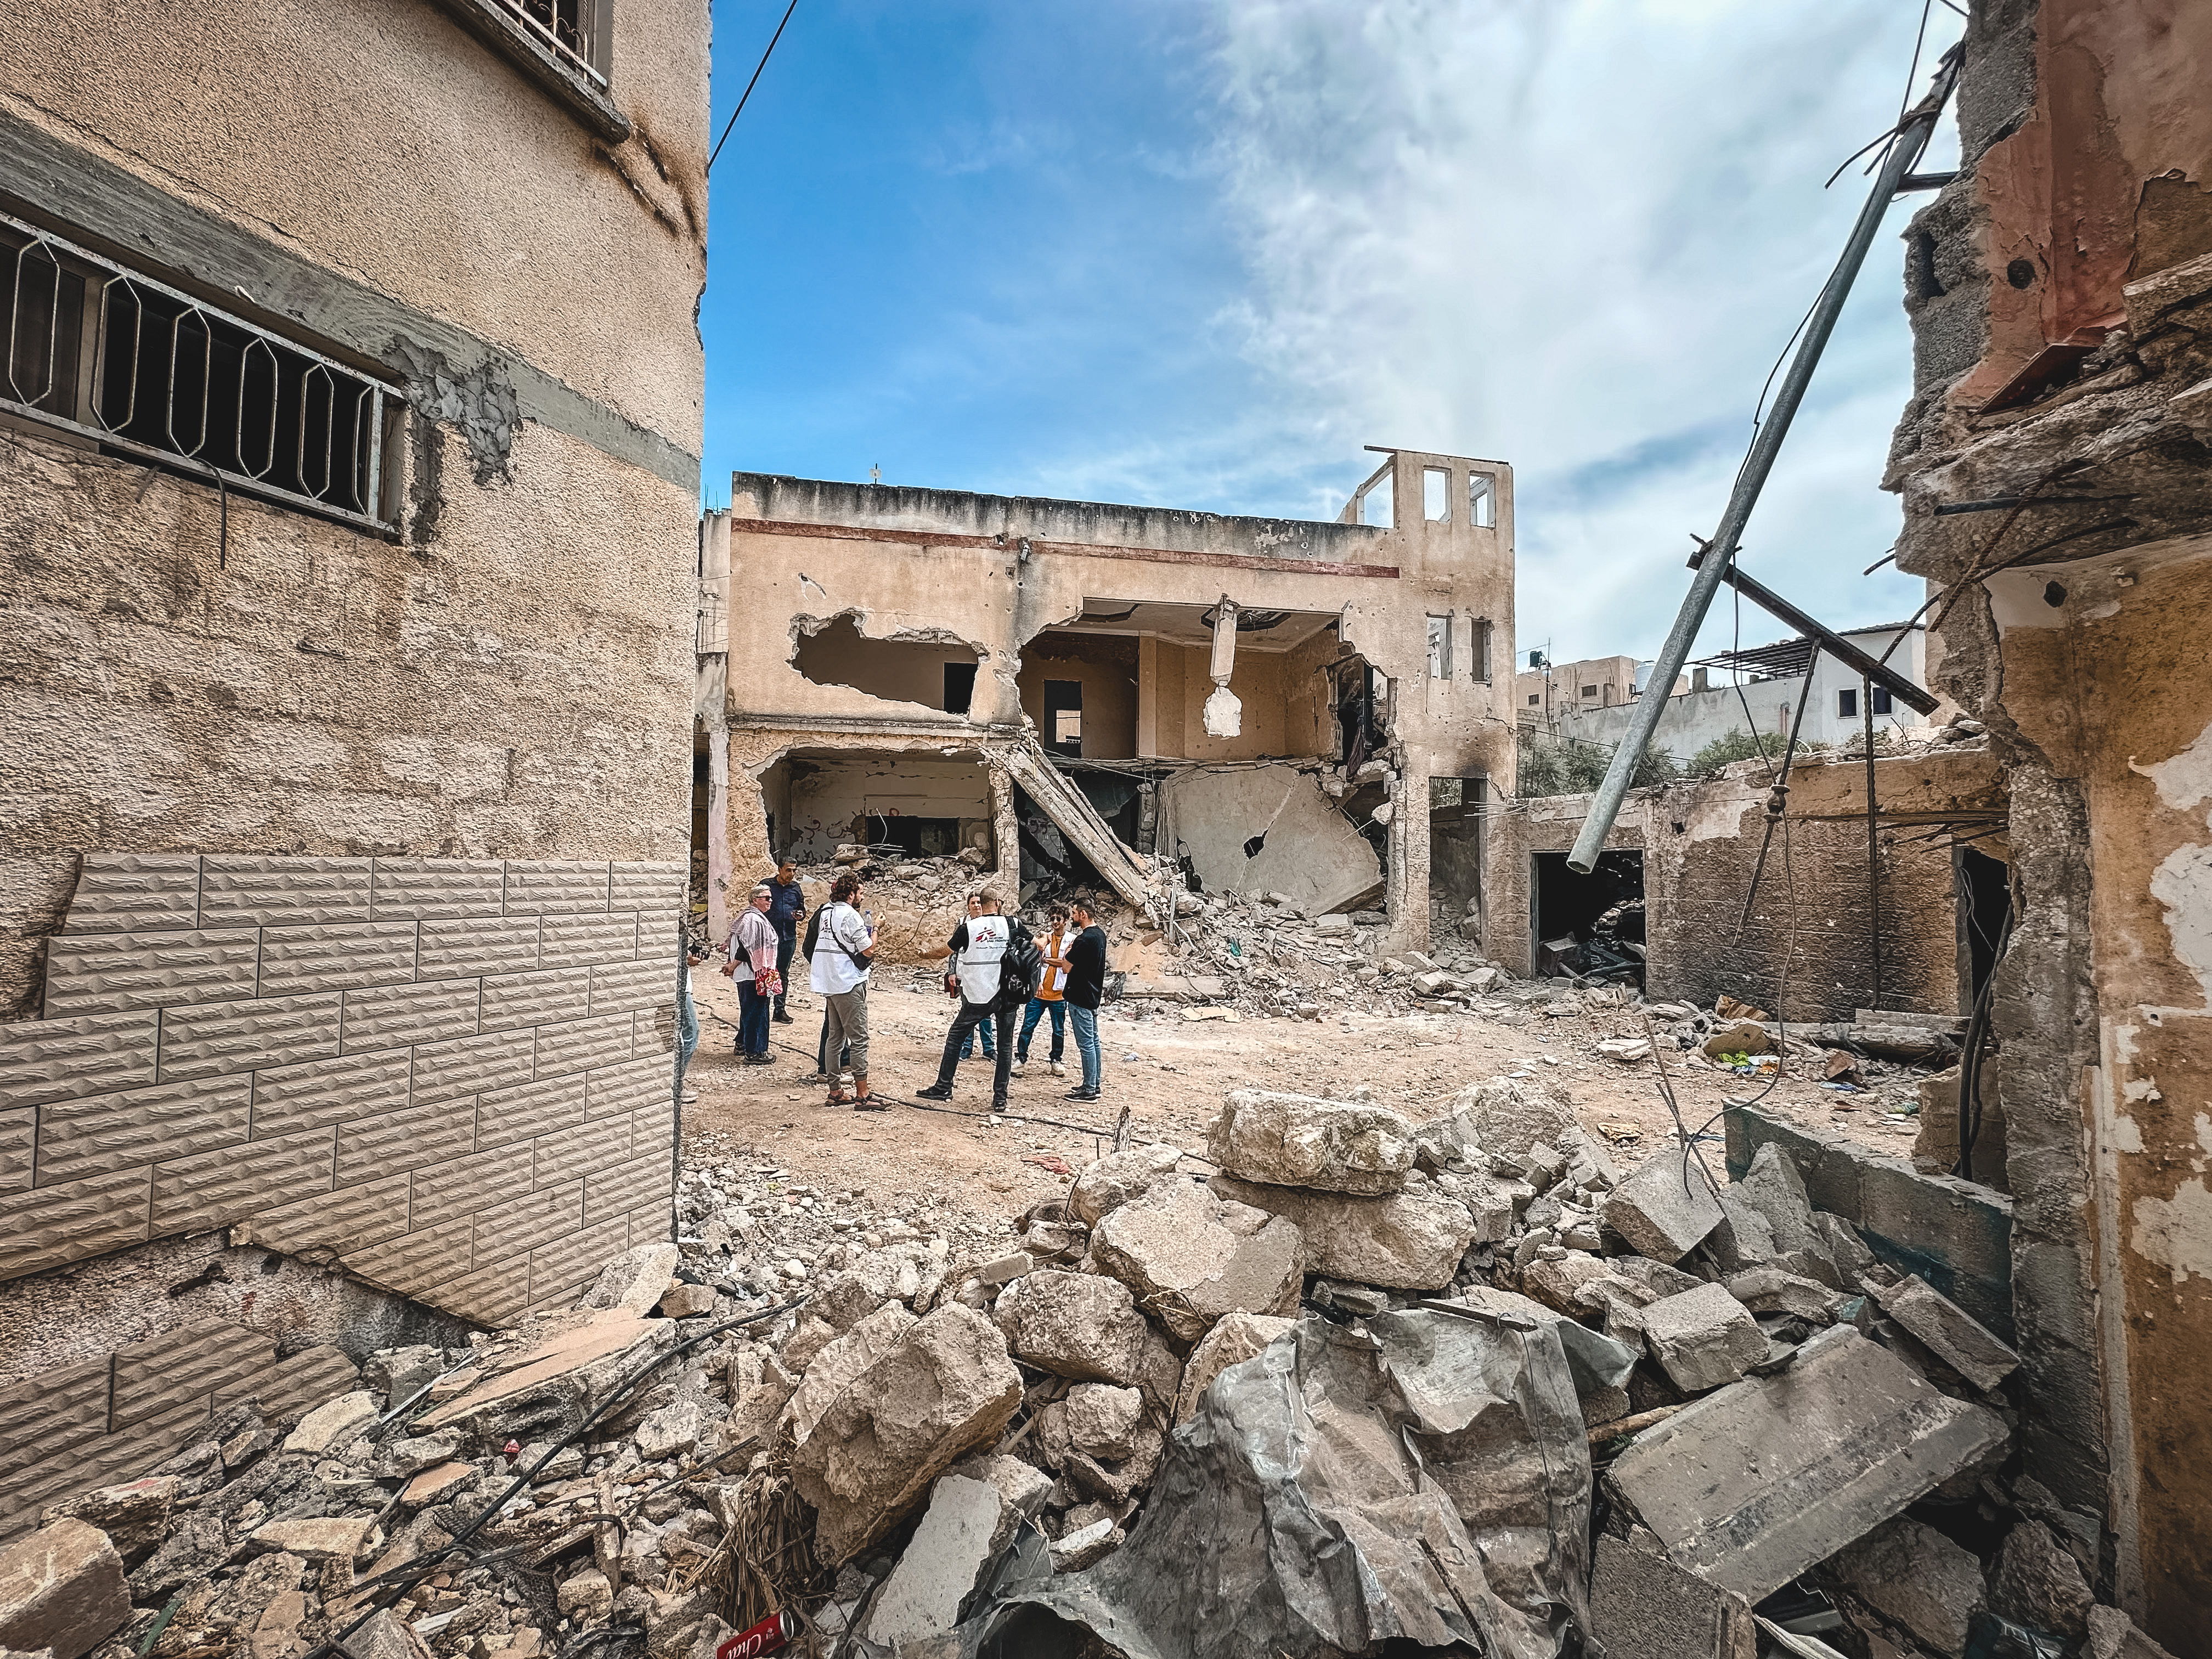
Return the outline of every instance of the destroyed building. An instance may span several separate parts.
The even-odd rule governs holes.
[[[729,512],[711,515],[703,532],[700,717],[703,896],[711,935],[727,931],[734,884],[749,884],[781,854],[816,861],[856,843],[915,854],[970,854],[1008,884],[1094,880],[1139,907],[1158,895],[1154,858],[1196,890],[1277,891],[1310,916],[1363,908],[1386,914],[1389,940],[1408,949],[1426,943],[1432,920],[1480,933],[1485,801],[1511,770],[1513,727],[1504,708],[1512,640],[1512,474],[1503,463],[1389,450],[1335,522],[1264,519],[737,474]]]
[[[398,0],[379,5],[17,6],[0,18],[0,289],[9,355],[1,365],[0,787],[6,798],[4,928],[0,928],[0,1536],[75,1491],[143,1473],[240,1401],[283,1417],[345,1385],[370,1350],[568,1300],[609,1254],[671,1227],[673,1026],[690,703],[686,653],[704,377],[692,311],[704,274],[708,15],[671,0]]]
[[[2203,647],[2212,588],[2212,11],[2174,0],[2132,7],[2011,0],[1973,6],[1959,94],[1962,167],[1913,218],[1905,242],[1917,390],[1895,436],[1888,483],[1904,500],[1899,567],[1934,584],[1935,686],[1988,726],[2005,790],[2016,917],[1993,998],[2015,1224],[2012,1245],[2028,1470],[2068,1508],[2101,1527],[2100,1583],[2176,1654],[2206,1654],[2212,1593],[2212,1206],[2204,1180],[2212,1030],[2211,656]]]

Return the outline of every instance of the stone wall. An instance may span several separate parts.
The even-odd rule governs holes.
[[[569,1302],[606,1256],[670,1231],[676,1122],[673,1079],[680,863],[102,854],[86,858],[61,933],[49,941],[45,1018],[0,1025],[0,1281],[19,1281],[153,1240],[215,1229],[477,1323]],[[226,1397],[325,1391],[344,1355],[326,1345],[280,1358],[281,1336],[245,1310],[36,1371],[0,1398],[0,1528],[60,1478],[55,1458],[120,1473]],[[63,1341],[99,1346],[69,1298],[40,1303],[17,1284],[0,1284],[0,1319],[15,1362]],[[118,1339],[163,1318],[158,1297],[122,1300],[102,1327]]]

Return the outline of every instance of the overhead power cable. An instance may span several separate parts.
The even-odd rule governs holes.
[[[713,167],[768,63],[796,7],[797,0],[791,1],[745,88],[709,156],[706,170],[710,173]]]

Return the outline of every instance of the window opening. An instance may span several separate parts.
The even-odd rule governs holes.
[[[972,663],[946,663],[944,666],[944,708],[948,712],[966,715],[970,713],[977,665]]]
[[[1496,489],[1494,477],[1485,473],[1471,472],[1469,476],[1470,496],[1469,524],[1474,528],[1495,528]]]
[[[1877,716],[1889,715],[1893,711],[1893,693],[1886,687],[1875,686],[1869,689],[1869,706],[1872,714]]]
[[[1532,693],[1528,696],[1527,702],[1530,707],[1538,706],[1540,702],[1540,694]]]
[[[1394,477],[1387,471],[1364,492],[1360,499],[1359,522],[1370,526],[1389,528],[1395,527]]]
[[[1581,696],[1584,699],[1593,699],[1597,696],[1599,689],[1595,684],[1581,687]]]
[[[1081,757],[1083,685],[1081,681],[1045,680],[1042,702],[1045,731],[1045,746],[1054,752],[1073,759]]]
[[[1858,715],[1858,696],[1856,688],[1843,688],[1837,691],[1837,712],[1839,718],[1853,718]]]
[[[596,53],[599,0],[498,0],[505,10],[522,21],[531,33],[604,83]]]
[[[8,345],[0,410],[90,438],[103,447],[225,487],[379,531],[397,524],[397,495],[386,465],[402,406],[388,387],[354,369],[12,217],[0,213],[0,295],[5,295]]]
[[[1449,679],[1452,672],[1452,617],[1449,615],[1439,616],[1432,615],[1427,617],[1427,659],[1428,672],[1432,679]]]
[[[1474,678],[1486,684],[1492,680],[1492,623],[1487,619],[1474,619],[1470,629],[1471,672]]]
[[[1425,520],[1430,522],[1447,522],[1449,518],[1449,472],[1443,469],[1425,468],[1423,473],[1423,509]]]

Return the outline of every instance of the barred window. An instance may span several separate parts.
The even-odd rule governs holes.
[[[523,21],[537,36],[599,80],[604,81],[597,56],[599,0],[499,0],[505,9]]]
[[[398,496],[387,465],[403,407],[389,387],[355,369],[5,214],[0,214],[0,299],[6,301],[4,378],[0,380],[0,411],[94,441],[100,447],[265,499],[381,532],[394,526]]]

